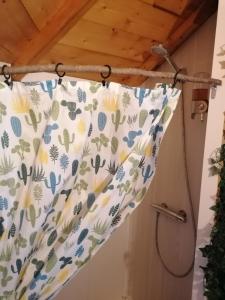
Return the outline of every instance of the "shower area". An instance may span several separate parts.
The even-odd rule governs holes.
[[[1,89],[11,89],[9,94],[13,94],[13,84],[18,87],[20,79],[29,90],[32,82],[38,81],[44,95],[55,103],[54,89],[60,89],[60,111],[69,109],[66,123],[62,112],[62,124],[66,126],[82,112],[79,106],[85,105],[86,100],[94,100],[91,104],[84,107],[85,112],[90,111],[90,115],[98,126],[101,136],[105,135],[106,116],[103,111],[94,113],[97,100],[88,94],[114,86],[116,91],[108,103],[115,115],[107,119],[118,127],[133,114],[135,120],[127,132],[139,135],[135,124],[139,121],[132,106],[129,115],[124,104],[124,118],[120,113],[115,95],[119,86],[128,90],[125,94],[129,97],[129,89],[134,90],[133,97],[141,102],[137,87],[145,92],[145,88],[153,89],[159,83],[170,84],[181,91],[177,107],[160,146],[157,162],[156,172],[144,199],[139,206],[113,233],[109,240],[87,238],[94,230],[87,221],[88,229],[80,228],[81,217],[72,232],[72,224],[68,234],[81,230],[76,247],[86,239],[102,249],[95,254],[91,246],[86,252],[89,256],[78,264],[67,255],[65,248],[60,248],[62,265],[56,264],[54,249],[46,255],[48,249],[57,239],[56,227],[45,224],[54,207],[44,207],[47,215],[42,230],[48,232],[54,229],[43,248],[39,245],[30,252],[24,259],[28,266],[37,264],[37,270],[33,273],[26,267],[22,273],[22,260],[14,255],[14,263],[3,268],[0,264],[0,272],[5,276],[7,268],[12,271],[17,286],[22,289],[18,299],[26,300],[49,299],[53,296],[57,300],[192,300],[193,278],[202,171],[206,132],[209,85],[191,82],[182,82],[175,79],[181,74],[210,79],[211,74],[217,17],[216,12],[216,1],[201,0],[200,4],[192,0],[175,1],[171,0],[114,0],[54,1],[54,8],[49,1],[41,0],[38,8],[35,1],[17,0],[11,3],[4,1],[0,4],[0,16],[12,36],[0,32]],[[56,142],[68,153],[70,144],[74,144],[74,152],[71,157],[71,164],[64,160],[57,178],[48,163],[48,152],[38,155],[39,145],[36,155],[50,173],[49,177],[39,180],[53,196],[68,165],[74,176],[83,158],[73,158],[74,153],[82,148],[79,134],[76,142],[72,127],[63,129],[63,134],[58,134]],[[106,160],[100,157],[100,148],[96,139],[96,147],[90,160],[95,174],[86,181],[94,185],[93,192],[82,198],[87,202],[87,216],[98,195],[110,189],[111,180],[96,181],[98,170],[104,167]],[[62,188],[52,203],[62,205],[54,221],[66,222],[72,214],[79,215],[81,207],[71,202],[70,193],[75,188],[67,186],[71,189]],[[35,88],[30,94],[37,106],[31,110],[22,97],[18,97],[21,103],[21,117],[24,110],[27,115],[21,119],[36,132],[41,120]],[[56,277],[60,277],[59,285],[64,288],[58,293],[46,296],[52,291],[46,287],[46,294],[35,294],[36,282],[48,279],[44,272],[44,260],[49,263],[46,273],[57,270],[54,278],[50,276],[47,283],[50,287]],[[139,76],[142,73],[115,73],[120,68],[136,68],[151,71],[172,72],[173,79]],[[1,213],[8,208],[0,194],[0,243],[14,236],[15,232],[10,228],[8,235],[2,225],[3,219]],[[80,87],[75,94],[66,94],[66,81],[75,90],[78,79],[80,84],[90,79],[90,86],[84,93]],[[32,165],[28,169],[23,162],[20,171],[16,171],[20,180],[27,184],[27,176],[31,179]],[[48,131],[58,129],[58,125],[51,123],[39,138],[47,145],[51,140]],[[78,72],[84,65],[91,67],[108,67],[109,76],[104,78],[104,72],[93,71],[87,68],[86,73]],[[75,265],[83,269],[69,282],[66,266],[72,269]],[[3,70],[23,67],[31,72],[13,76]],[[79,116],[79,125],[76,130],[84,133],[88,121],[84,114]],[[11,126],[16,138],[21,136],[17,118],[13,115]],[[136,168],[143,167],[146,156],[153,157],[153,144],[149,144],[149,154],[144,153]],[[35,215],[35,211],[30,209],[30,219],[26,213],[26,220],[34,226],[40,215]],[[46,252],[41,261],[28,259],[40,249]],[[112,205],[111,200],[117,201],[116,193],[111,192],[112,196],[101,200],[104,205]],[[29,188],[24,193],[26,209],[32,206]],[[0,284],[0,299],[7,300],[6,294],[18,296],[14,290],[1,292]],[[54,111],[52,107],[42,118],[54,120]],[[18,19],[11,25],[9,17],[18,10]],[[122,149],[121,165],[131,153]],[[78,66],[74,74],[59,68]],[[73,256],[81,257],[85,249],[80,246]],[[161,85],[164,95],[163,106],[169,98],[165,92],[167,85]],[[146,174],[140,173],[145,181],[150,178],[151,164]],[[42,229],[29,237],[31,246]],[[107,217],[117,212],[114,206],[109,211],[105,210]],[[27,286],[22,288],[23,274],[27,276]],[[90,123],[87,136],[91,136],[94,124]],[[62,195],[66,196],[65,205],[58,201]],[[116,178],[115,162],[110,174]],[[39,64],[39,70],[32,71],[32,64]],[[160,130],[163,136],[163,126],[158,131],[157,124],[154,128],[157,134]],[[55,67],[55,74],[51,74],[48,67]],[[112,143],[115,139],[113,135],[110,151],[115,153]],[[116,138],[116,148],[123,145]],[[2,149],[7,145],[2,136]],[[122,139],[128,143],[130,134]],[[106,149],[102,147],[102,154],[107,156]],[[51,152],[52,164],[56,161]],[[4,255],[0,255],[0,262],[4,260]],[[81,200],[79,195],[72,200]],[[132,200],[138,197],[134,192]],[[7,288],[3,279],[2,287]],[[12,68],[8,68],[6,63],[11,64]],[[66,178],[62,184],[67,185]],[[60,242],[64,246],[65,239]],[[146,115],[151,115],[152,109]],[[30,143],[33,137],[28,137]]]
[[[156,174],[144,201],[128,220],[122,225],[95,257],[57,296],[56,300],[69,299],[74,295],[75,299],[90,300],[104,299],[113,300],[190,300],[192,291],[194,249],[195,245],[195,235],[194,228],[197,222],[201,179],[202,165],[207,117],[207,113],[199,114],[194,114],[192,91],[196,85],[189,83],[177,85],[182,89],[182,94],[176,111],[161,146]],[[211,71],[216,22],[216,14],[214,14],[188,39],[173,54],[172,59],[179,68],[184,68],[183,72],[188,74],[203,73],[210,74]],[[173,212],[185,211],[187,219],[186,224],[161,213],[157,223],[157,211],[152,205],[161,205],[164,202]],[[171,71],[172,67],[165,61],[156,71]],[[153,87],[158,80],[152,80],[145,81],[144,86]],[[192,217],[192,207],[194,214],[194,223]]]

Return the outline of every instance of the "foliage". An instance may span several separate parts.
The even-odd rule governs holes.
[[[58,149],[58,147],[53,144],[50,149],[49,152],[50,152],[50,156],[51,160],[55,163],[55,162],[58,158],[59,154]]]
[[[225,143],[221,147],[219,156],[217,155],[216,159],[211,159],[211,163],[217,164],[217,168],[219,172],[220,181],[218,185],[218,190],[217,197],[215,205],[211,209],[215,214],[214,221],[215,221],[210,235],[211,239],[208,245],[207,244],[204,248],[200,248],[203,256],[208,259],[206,266],[202,267],[204,273],[205,285],[205,289],[204,294],[208,300],[225,300],[225,284],[224,286],[225,278],[225,163]]]
[[[61,167],[64,171],[64,173],[69,164],[69,159],[67,155],[65,154],[63,154],[60,159],[60,165]]]

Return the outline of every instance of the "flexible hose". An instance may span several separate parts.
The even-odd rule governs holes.
[[[158,211],[156,216],[155,237],[155,242],[157,253],[162,264],[168,273],[174,277],[179,278],[183,278],[189,275],[191,272],[194,266],[195,254],[195,247],[197,235],[196,221],[195,220],[193,203],[191,195],[190,181],[189,178],[187,162],[186,141],[186,126],[185,122],[184,101],[184,85],[182,82],[182,89],[181,87],[182,93],[181,109],[182,121],[182,140],[183,150],[185,181],[187,189],[188,199],[190,209],[193,232],[194,240],[193,254],[193,258],[190,266],[185,271],[181,273],[177,273],[173,271],[169,268],[164,260],[160,251],[159,242],[158,231],[160,214]]]

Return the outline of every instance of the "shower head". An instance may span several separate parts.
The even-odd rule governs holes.
[[[167,61],[177,73],[178,69],[179,70],[178,66],[177,66],[170,56],[168,50],[161,44],[157,44],[159,45],[153,45],[151,48],[151,52],[165,58]]]
[[[151,48],[152,53],[157,54],[163,57],[168,56],[169,56],[168,50],[165,48],[164,48],[162,44],[157,44],[159,45],[153,45]]]

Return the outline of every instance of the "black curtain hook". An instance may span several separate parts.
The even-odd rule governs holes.
[[[64,65],[61,63],[57,63],[55,67],[55,72],[59,78],[58,80],[58,84],[61,84],[62,82],[62,77],[64,77],[66,73],[64,70],[64,72],[60,74],[58,70],[58,68],[60,65]]]
[[[181,80],[177,79],[178,74],[182,71],[182,69],[178,69],[175,74],[174,77],[172,87],[173,89],[175,87],[178,81],[179,81]]]
[[[108,68],[108,74],[104,75],[102,71],[100,74],[103,79],[102,82],[102,84],[105,88],[106,83],[105,79],[109,78],[110,77],[112,72],[111,67],[112,66],[107,65],[103,65]]]
[[[3,75],[5,79],[4,81],[8,86],[12,88],[13,82],[10,74],[8,72],[8,75],[5,71],[5,68],[9,66],[7,65],[6,64],[2,66],[2,68],[1,72]]]

